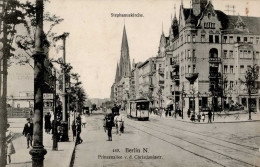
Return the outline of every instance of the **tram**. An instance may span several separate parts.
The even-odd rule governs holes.
[[[127,117],[130,118],[136,119],[139,120],[143,120],[148,121],[149,119],[149,101],[145,99],[141,98],[140,99],[132,100],[130,100],[130,101],[127,108]]]

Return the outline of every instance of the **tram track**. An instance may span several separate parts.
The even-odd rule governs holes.
[[[259,148],[246,145],[241,144],[234,142],[219,138],[210,136],[208,135],[206,135],[192,131],[191,131],[177,127],[171,125],[169,126],[175,129],[179,129],[178,130],[187,132],[198,135],[214,139],[225,142],[236,145],[249,149],[254,151],[258,151],[259,149]],[[168,124],[160,123],[160,125],[165,125],[166,127],[170,125]],[[158,119],[153,119],[156,120]],[[158,125],[157,123],[156,125]]]
[[[221,166],[228,166],[226,165],[215,160],[211,157],[210,156],[209,158],[210,154],[203,155],[203,153],[208,152],[214,154],[221,157],[221,160],[225,159],[228,164],[231,159],[232,161],[232,165],[233,163],[238,164],[233,166],[235,166],[239,165],[246,166],[256,166],[256,165],[231,156],[224,153],[219,152],[221,151],[216,151],[207,147],[188,140],[183,137],[178,136],[168,133],[165,132],[160,130],[160,127],[158,131],[158,124],[151,126],[156,126],[157,128],[157,129],[146,126],[151,124],[147,122],[143,123],[138,123],[134,120],[134,125],[141,126],[149,130],[143,130],[142,128],[134,126],[128,123],[125,123],[129,126],[157,138],[177,147],[181,149],[191,153],[197,156],[205,159]],[[226,149],[231,149],[238,152],[242,152],[245,156],[249,153],[243,151],[222,145],[220,146]],[[173,142],[168,138],[170,137],[182,141],[180,142]],[[166,138],[162,138],[161,135],[154,135],[157,133],[160,133],[166,136]],[[182,144],[185,146],[181,146],[181,142],[183,141],[187,143],[188,143],[188,145]],[[205,142],[210,142],[217,145],[217,144],[206,140]],[[192,146],[197,148],[192,150]],[[200,153],[198,153],[198,148],[200,149]],[[151,131],[157,132],[156,133],[152,133]],[[164,127],[162,128],[164,128],[168,126],[168,125]],[[250,153],[250,154],[255,156],[255,155]],[[188,146],[191,146],[190,149]],[[143,125],[146,124],[148,125]],[[175,144],[178,143],[180,144]]]
[[[162,126],[162,124],[156,124],[150,122],[146,124],[158,127],[159,126],[163,128],[168,128],[166,129],[178,131],[178,133],[181,133],[185,135],[184,131],[189,133],[197,135],[192,137],[194,137],[199,138],[197,139],[202,140],[209,143],[215,144],[219,146],[231,149],[235,151],[243,152],[247,154],[254,155],[255,155],[254,153],[259,150],[257,148],[245,145],[237,144],[239,143],[230,142],[226,140],[221,140],[221,139],[206,135],[205,135],[198,133],[182,129],[172,126],[171,126],[164,124],[166,126]],[[238,148],[234,148],[229,146],[223,145],[225,144],[220,144],[214,141],[215,142],[211,141],[210,140],[214,140],[219,141],[226,144],[233,145],[241,148],[240,149]],[[207,140],[202,137],[205,137],[209,139],[209,140]],[[240,150],[242,149],[246,149],[248,151]]]

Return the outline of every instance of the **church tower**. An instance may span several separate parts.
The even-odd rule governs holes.
[[[193,13],[195,16],[199,16],[204,10],[208,2],[208,0],[192,0],[192,7]]]
[[[126,29],[124,25],[123,34],[121,48],[121,53],[119,65],[119,80],[123,77],[129,77],[131,72],[131,66],[130,61],[129,50],[127,38]]]

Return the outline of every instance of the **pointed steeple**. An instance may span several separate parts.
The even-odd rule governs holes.
[[[131,71],[131,67],[129,54],[129,50],[127,37],[125,25],[124,24],[123,33],[121,48],[121,53],[119,65],[119,78],[121,79],[122,77],[126,77],[130,76]]]
[[[126,51],[128,52],[128,48],[129,50],[128,46],[128,42],[126,32],[125,26],[124,24],[123,35],[121,47],[121,52]]]
[[[115,82],[116,84],[119,80],[119,67],[117,62],[117,67],[116,71]]]

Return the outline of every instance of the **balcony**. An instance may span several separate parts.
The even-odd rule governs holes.
[[[159,84],[162,85],[164,84],[164,80],[159,80]]]
[[[172,79],[177,80],[181,79],[180,78],[179,74],[173,74],[172,77]]]
[[[185,73],[185,77],[188,81],[189,79],[189,81],[192,85],[198,77],[198,73]]]
[[[209,73],[209,79],[213,79],[220,78],[221,77],[221,73]]]
[[[173,60],[172,65],[173,63],[172,67],[174,68],[178,68],[179,66],[179,61],[175,60]]]
[[[217,57],[215,57],[211,58],[213,57],[209,58],[209,63],[221,63],[221,58]]]
[[[196,57],[189,57],[188,56],[187,61],[193,62],[191,63],[196,63]]]
[[[158,73],[164,75],[164,68],[159,68],[158,71]]]

